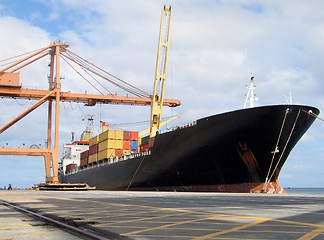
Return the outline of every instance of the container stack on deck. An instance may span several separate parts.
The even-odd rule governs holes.
[[[107,159],[116,157],[120,157],[124,155],[130,155],[131,153],[135,153],[140,152],[142,148],[138,142],[142,140],[138,136],[138,132],[131,131],[115,130],[107,130],[89,140],[89,150],[85,151],[81,153],[80,163],[80,167],[83,167],[89,164],[93,164],[99,161]],[[147,148],[144,149],[144,151],[148,150],[148,146]]]

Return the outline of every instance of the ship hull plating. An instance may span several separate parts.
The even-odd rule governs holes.
[[[122,161],[108,164],[102,163],[96,165],[71,174],[61,175],[61,182],[77,183],[83,182],[98,189],[109,190],[144,190],[189,191],[258,192],[262,191],[279,193],[284,191],[277,182],[279,174],[290,152],[311,125],[315,119],[314,115],[319,114],[319,110],[313,107],[297,105],[274,105],[240,110],[216,115],[197,120],[195,124],[191,126],[182,127],[155,137],[154,145],[150,150],[150,154],[143,155]]]

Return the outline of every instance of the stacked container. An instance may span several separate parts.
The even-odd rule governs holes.
[[[113,157],[120,157],[123,155],[124,141],[124,131],[120,130],[107,130],[99,135],[98,152],[98,161]]]
[[[88,164],[89,150],[85,150],[87,151],[81,152],[80,157],[80,166],[82,167]]]
[[[96,136],[90,139],[89,140],[89,152],[88,163],[92,163],[97,161],[98,152],[98,148],[99,136]]]

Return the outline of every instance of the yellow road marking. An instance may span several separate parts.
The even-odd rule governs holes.
[[[318,228],[306,234],[298,239],[299,240],[308,240],[312,239],[321,234],[324,233],[324,227],[319,227],[321,228]]]
[[[131,235],[135,235],[139,233],[147,232],[155,230],[162,229],[175,226],[182,225],[188,223],[196,222],[213,219],[217,219],[222,217],[226,215],[220,214],[213,214],[212,216],[205,218],[201,218],[190,220],[179,222],[168,224],[163,225],[161,226],[149,228],[142,230],[141,230],[125,233],[122,234],[127,236]]]
[[[198,240],[207,239],[205,238],[210,238],[222,235],[229,233],[236,232],[243,229],[257,225],[258,225],[265,222],[269,220],[268,218],[259,218],[259,220],[248,224],[246,224],[229,229],[221,231],[206,235],[194,238],[193,239]]]

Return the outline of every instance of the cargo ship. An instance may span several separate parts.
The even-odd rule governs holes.
[[[276,105],[248,108],[206,117],[185,125],[172,128],[165,132],[158,133],[154,138],[146,137],[138,138],[138,132],[114,130],[106,130],[97,136],[89,139],[89,149],[82,152],[87,143],[86,141],[75,141],[71,144],[65,146],[65,154],[62,160],[62,166],[60,174],[60,181],[67,183],[78,183],[83,182],[102,190],[133,190],[166,191],[201,191],[224,192],[256,192],[279,193],[285,192],[278,182],[280,172],[292,149],[312,124],[319,113],[318,109],[309,105]]]
[[[162,124],[161,120],[166,73],[171,17],[171,7],[164,6],[161,19],[159,43],[153,92],[150,96],[151,106],[150,127],[148,136],[138,132],[108,129],[106,125],[98,136],[91,136],[91,121],[80,140],[64,146],[64,153],[59,174],[60,183],[84,183],[102,190],[134,190],[157,191],[201,191],[224,192],[256,192],[279,193],[285,192],[278,182],[280,172],[291,151],[314,121],[319,112],[317,108],[310,106],[288,104],[254,107],[255,98],[253,80],[252,75],[246,101],[250,103],[250,108],[245,108],[238,110],[206,117],[184,125],[161,131]]]

